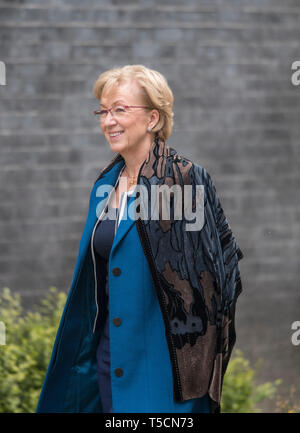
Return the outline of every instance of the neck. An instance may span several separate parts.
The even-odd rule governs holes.
[[[135,165],[133,166],[128,166],[127,161],[126,163],[125,172],[127,176],[131,179],[135,178],[134,179],[136,180],[138,176],[139,170],[142,163],[141,164],[137,166],[135,161]]]
[[[133,177],[136,182],[140,168],[143,163],[148,156],[152,141],[146,145],[148,146],[143,146],[143,148],[139,148],[137,151],[135,148],[134,152],[130,153],[122,154],[122,156],[125,161],[125,170],[128,177],[129,177],[131,181]]]

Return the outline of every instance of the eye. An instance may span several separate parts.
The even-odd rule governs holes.
[[[107,115],[108,111],[109,110],[100,110],[99,112],[100,116],[104,116]]]
[[[115,109],[116,112],[120,113],[124,113],[126,111],[125,107],[121,106],[117,106]]]

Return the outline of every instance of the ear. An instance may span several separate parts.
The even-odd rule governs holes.
[[[154,128],[158,122],[160,117],[159,112],[157,109],[153,109],[150,114],[150,119],[151,127]]]

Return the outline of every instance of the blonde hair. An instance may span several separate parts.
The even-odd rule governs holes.
[[[167,140],[171,134],[173,125],[173,108],[174,96],[164,76],[157,71],[148,68],[142,65],[127,65],[125,66],[108,70],[101,74],[96,81],[93,88],[93,92],[96,98],[100,100],[104,88],[118,85],[122,82],[128,80],[137,81],[142,90],[146,105],[153,109],[157,109],[159,113],[159,120],[155,127],[151,130],[157,133],[158,136],[164,140]]]

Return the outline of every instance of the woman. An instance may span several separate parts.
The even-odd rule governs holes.
[[[222,210],[213,182],[204,168],[178,155],[166,142],[172,131],[173,95],[164,77],[158,72],[139,65],[130,65],[103,72],[94,85],[95,96],[100,100],[100,108],[94,112],[100,119],[100,127],[115,156],[101,172],[91,191],[88,216],[81,240],[73,278],[38,405],[37,412],[212,412],[219,413],[223,379],[235,340],[234,320],[236,299],[242,290],[238,261],[243,256]],[[188,202],[192,206],[188,214]]]

